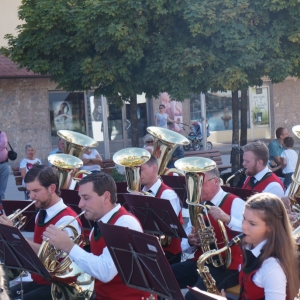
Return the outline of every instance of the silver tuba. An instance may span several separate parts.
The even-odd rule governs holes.
[[[214,228],[211,224],[206,210],[211,206],[201,204],[201,197],[202,187],[205,175],[205,173],[216,168],[216,163],[210,159],[199,157],[188,157],[180,159],[175,162],[175,166],[177,169],[185,171],[188,200],[186,201],[189,206],[189,212],[192,225],[195,227],[198,239],[201,245],[202,252],[204,253],[210,251],[212,244],[216,250],[218,249],[217,240],[215,236]],[[226,259],[225,262],[221,254],[217,254],[218,261],[212,256],[207,259],[207,263],[212,263],[213,267],[229,266],[231,262],[231,251],[229,247],[226,252]],[[223,221],[219,220],[218,221],[224,244],[227,245],[228,241],[227,233]],[[207,226],[202,213],[205,213],[209,225]]]

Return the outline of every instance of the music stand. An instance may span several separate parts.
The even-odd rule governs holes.
[[[164,298],[178,300],[184,299],[168,262],[156,237],[123,227],[97,222],[99,228],[114,262],[122,281],[129,287],[139,289],[150,293],[154,293]]]
[[[144,196],[129,194],[124,194],[124,197],[130,209],[131,213],[135,215],[139,220],[143,228],[145,233],[154,234],[160,236],[165,235],[177,238],[188,238],[184,230],[182,225],[179,221],[177,216],[169,200],[154,197]]]
[[[117,192],[117,196],[118,204],[119,202],[121,206],[123,206],[126,210],[130,210],[129,209],[125,200],[124,195],[124,194],[128,193],[127,188],[127,182],[116,182]]]
[[[36,254],[25,239],[19,230],[16,228],[1,224],[0,225],[0,256],[4,263],[7,268],[21,270],[26,270],[30,272],[35,273],[52,282],[53,281],[51,276],[42,263]]]
[[[223,191],[231,193],[246,201],[249,197],[255,194],[259,193],[259,192],[255,190],[251,190],[239,188],[234,187],[222,186],[220,187],[224,190]]]
[[[25,200],[2,200],[2,203],[5,213],[7,216],[11,214],[17,210],[17,209],[21,209],[21,210],[31,203],[31,201]],[[37,212],[35,208],[35,205],[32,205],[26,210],[21,214],[27,217],[27,221],[22,229],[22,231],[26,231],[30,232],[34,231],[35,221],[35,217]]]

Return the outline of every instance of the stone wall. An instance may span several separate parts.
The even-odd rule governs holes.
[[[36,156],[46,162],[48,154],[51,149],[49,105],[48,96],[48,90],[54,90],[57,85],[48,78],[30,78],[26,79],[0,79],[0,130],[5,131],[10,142],[14,149],[18,154],[18,159],[10,164],[17,165],[25,156],[25,151],[24,149],[27,144],[31,144],[36,150]]]

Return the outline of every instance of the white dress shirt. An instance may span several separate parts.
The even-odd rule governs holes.
[[[245,201],[237,197],[233,200],[230,213],[231,217],[229,224],[225,224],[225,226],[229,227],[231,230],[235,231],[242,232],[242,226],[243,214],[245,205]],[[193,253],[197,250],[197,246],[190,246],[188,242],[188,239],[184,238],[183,237],[181,244],[182,251],[189,254]],[[216,195],[210,200],[215,206],[219,206],[224,198],[224,197],[228,194],[221,189],[223,188],[220,188],[220,189]],[[192,230],[192,228],[191,219],[189,219],[187,226],[185,230],[186,234],[188,235]]]
[[[182,208],[181,209],[180,201],[177,194],[176,193],[173,189],[168,189],[164,191],[163,192],[160,198],[164,199],[169,200],[177,216],[179,216],[178,215]],[[157,193],[161,185],[161,180],[159,179],[158,178],[155,184],[148,189],[152,191],[152,195],[155,196]],[[143,191],[147,191],[144,186]]]
[[[116,276],[118,272],[116,268],[112,258],[107,247],[104,248],[102,254],[98,256],[87,252],[83,249],[76,245],[71,249],[69,254],[70,258],[85,272],[101,281],[105,283],[110,281]],[[132,216],[128,215],[124,215],[119,218],[114,225],[125,227],[136,231],[143,232],[139,222]],[[111,216],[121,208],[120,204],[115,207],[99,220],[106,224],[110,220]],[[93,229],[90,234],[90,240],[93,233]]]
[[[281,185],[277,182],[270,182],[262,192],[266,192],[274,194],[280,198],[282,198],[284,195],[284,190]],[[269,168],[266,165],[265,169],[264,169],[258,173],[254,176],[257,181],[259,181],[262,179],[265,174],[270,172]],[[255,186],[254,189],[255,191]]]
[[[254,275],[252,279],[255,284],[259,287],[264,288],[265,300],[286,300],[286,287],[287,281],[286,276],[283,270],[280,265],[279,261],[273,257],[270,257],[265,260],[260,268]],[[264,240],[254,248],[251,251],[246,245],[246,248],[252,252],[255,257],[257,257],[260,255],[262,247],[266,244],[267,240]]]

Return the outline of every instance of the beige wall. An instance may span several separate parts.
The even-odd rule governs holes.
[[[27,144],[31,144],[36,150],[36,156],[45,162],[49,152],[52,149],[50,135],[50,118],[49,111],[48,90],[54,90],[56,85],[47,78],[37,78],[35,79],[0,79],[0,126],[0,130],[5,131],[10,142],[14,149],[18,154],[18,159],[11,164],[18,164],[21,159],[25,157],[25,151],[24,149]]]
[[[0,47],[3,46],[7,46],[7,42],[4,38],[5,33],[6,34],[10,34],[17,35],[16,26],[22,23],[18,18],[18,8],[21,4],[21,0],[0,0]]]

